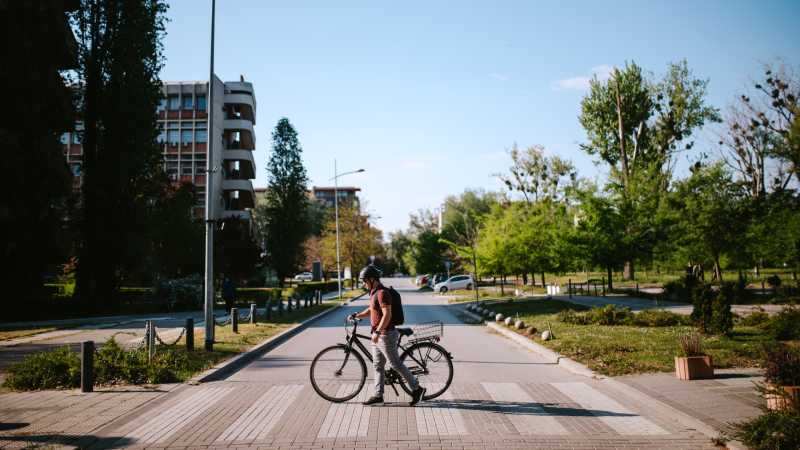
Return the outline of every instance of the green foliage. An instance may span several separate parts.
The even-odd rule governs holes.
[[[152,253],[154,229],[154,207],[168,180],[161,167],[163,163],[161,149],[157,142],[159,129],[155,112],[162,95],[162,84],[158,76],[164,62],[162,40],[164,36],[167,5],[163,0],[100,1],[82,0],[73,24],[78,38],[79,65],[76,83],[81,98],[79,115],[84,125],[83,140],[80,234],[76,295],[97,307],[112,302],[123,277],[147,276],[152,270],[149,257]],[[124,114],[119,113],[124,104]]]
[[[529,147],[522,151],[515,144],[509,152],[512,160],[512,165],[509,170],[510,174],[499,176],[510,192],[520,192],[527,203],[535,203],[541,200],[559,201],[565,198],[571,189],[575,189],[577,182],[577,173],[572,163],[557,156],[545,156],[545,149],[541,146],[535,146]]]
[[[215,263],[215,271],[235,281],[245,279],[253,275],[260,256],[261,250],[255,241],[255,237],[252,232],[250,222],[244,218],[226,218],[215,232],[215,251],[214,255]]]
[[[754,326],[759,327],[764,325],[770,322],[770,315],[763,311],[756,311],[742,317],[738,319],[738,323],[744,326]]]
[[[664,283],[663,288],[663,295],[667,301],[690,302],[692,299],[692,290],[695,285],[693,279],[682,278]]]
[[[767,325],[767,329],[770,335],[775,339],[780,341],[800,339],[800,308],[794,307],[783,308],[778,314],[773,316]]]
[[[778,343],[763,346],[763,351],[764,367],[765,371],[764,376],[766,382],[782,386],[800,386],[800,347]]]
[[[203,272],[204,250],[204,227],[202,221],[197,219],[194,213],[196,190],[193,184],[185,183],[178,188],[168,185],[164,185],[154,208],[153,215],[153,222],[154,260],[157,271],[161,276],[172,278],[180,278],[186,274],[199,273]]]
[[[268,184],[266,205],[259,207],[257,212],[259,232],[266,245],[266,262],[276,273],[281,284],[284,279],[296,272],[304,260],[304,252],[303,243],[312,230],[309,221],[306,190],[308,179],[302,160],[302,150],[296,131],[287,118],[280,118],[272,134],[272,148],[267,166],[268,176]]]
[[[17,390],[31,390],[72,388],[80,385],[80,357],[67,346],[51,351],[34,353],[27,356],[21,361],[12,365],[8,369],[8,375],[2,386]]]
[[[590,323],[590,318],[588,314],[584,312],[579,312],[572,309],[566,309],[558,312],[557,317],[558,321],[565,323],[580,325],[586,325]]]
[[[703,283],[694,287],[692,291],[692,299],[693,309],[691,315],[692,319],[702,332],[707,333],[711,331],[713,316],[713,309],[712,304],[716,294],[713,290],[711,285]]]
[[[712,312],[711,329],[714,333],[723,334],[729,334],[733,328],[733,315],[731,309],[732,302],[734,297],[735,287],[734,283],[723,283],[720,287],[719,291],[712,301]]]
[[[99,384],[148,384],[167,383],[179,381],[179,373],[186,369],[189,363],[186,352],[171,348],[159,349],[150,363],[147,353],[144,349],[125,350],[112,338],[103,345],[98,351],[95,358],[95,381]]]
[[[650,309],[652,310],[645,310],[635,313],[631,321],[632,325],[654,327],[663,327],[684,325],[688,325],[690,321],[688,317],[669,311]]]
[[[202,306],[204,294],[204,279],[199,275],[193,275],[185,278],[169,279],[163,279],[158,282],[155,288],[155,297],[166,304],[170,310],[177,308],[197,308]]]
[[[443,272],[445,268],[443,263],[446,246],[440,239],[439,233],[433,230],[423,230],[416,235],[410,251],[409,262],[416,274],[437,273]]]
[[[766,411],[761,415],[750,420],[734,424],[732,432],[728,433],[729,437],[740,441],[749,448],[755,450],[792,450],[800,448],[800,412],[793,410],[785,411]]]
[[[777,288],[781,286],[781,278],[777,275],[772,275],[768,277],[767,277],[766,281],[769,286],[773,288]]]
[[[632,320],[633,314],[629,308],[609,304],[598,308],[594,308],[589,311],[590,321],[592,324],[603,325],[619,325],[628,324]]]

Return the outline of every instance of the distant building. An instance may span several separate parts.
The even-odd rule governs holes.
[[[251,220],[251,210],[255,205],[255,194],[251,180],[255,178],[256,165],[252,154],[255,148],[256,101],[252,84],[243,80],[234,82],[223,82],[215,77],[215,108],[220,113],[215,115],[215,129],[211,136],[220,136],[214,144],[214,159],[212,166],[221,169],[214,172],[212,217],[216,219],[239,217]],[[164,82],[162,90],[164,97],[157,109],[160,132],[158,141],[162,147],[163,168],[173,183],[192,183],[196,186],[197,200],[195,214],[203,218],[205,209],[206,163],[208,144],[208,107],[207,103],[208,83],[201,81],[184,82]],[[61,135],[65,156],[74,176],[76,189],[80,187],[82,175],[82,124],[78,122],[75,131]]]
[[[357,208],[360,206],[357,194],[361,189],[357,187],[350,187],[345,186],[336,188],[338,196],[339,205],[354,206]],[[321,187],[313,186],[310,192],[310,196],[330,208],[334,208],[334,187]]]

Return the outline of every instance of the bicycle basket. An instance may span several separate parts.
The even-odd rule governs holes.
[[[410,337],[409,342],[429,341],[432,340],[438,341],[443,335],[443,323],[440,321],[435,321],[431,322],[423,323],[412,327],[413,333]]]

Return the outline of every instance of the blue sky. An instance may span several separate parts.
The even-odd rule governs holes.
[[[404,1],[309,1],[221,0],[217,1],[216,71],[223,80],[237,80],[241,74],[255,85],[258,107],[257,116],[256,187],[266,185],[266,168],[271,131],[279,117],[288,117],[298,130],[311,183],[329,186],[335,157],[341,171],[365,167],[366,172],[341,178],[341,184],[357,185],[378,226],[386,232],[407,227],[409,211],[438,206],[445,197],[468,188],[501,189],[495,174],[506,170],[510,162],[504,151],[516,142],[519,146],[544,145],[548,153],[571,159],[584,177],[602,179],[606,171],[578,148],[585,136],[577,120],[588,77],[633,60],[659,77],[669,62],[686,59],[697,77],[710,78],[709,103],[723,109],[759,75],[763,64],[777,59],[800,68],[800,1],[608,1],[604,2],[542,1]],[[164,80],[199,80],[208,78],[210,0],[171,0],[165,45],[166,65],[161,75]],[[713,141],[709,130],[703,131],[697,151],[707,150]]]

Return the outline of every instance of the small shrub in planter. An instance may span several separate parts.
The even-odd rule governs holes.
[[[767,400],[768,409],[794,409],[800,411],[800,348],[782,344],[764,346],[763,351],[764,355],[765,385],[762,390]]]
[[[30,390],[74,388],[80,386],[80,359],[77,353],[73,352],[69,347],[65,346],[52,351],[34,353],[26,357],[21,361],[9,367],[8,376],[2,386],[17,390]]]
[[[713,364],[711,356],[703,353],[701,337],[696,333],[690,333],[679,337],[679,353],[675,358],[676,378],[683,380],[688,380],[709,378],[713,378],[714,374],[713,369]]]

